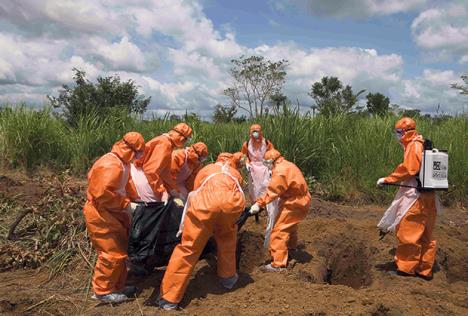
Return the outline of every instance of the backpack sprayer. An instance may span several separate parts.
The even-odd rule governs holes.
[[[421,167],[418,175],[416,178],[418,185],[417,187],[391,183],[383,183],[387,185],[403,187],[415,188],[422,192],[428,192],[436,190],[448,190],[448,152],[445,150],[439,150],[433,147],[431,140],[424,140],[424,146]]]

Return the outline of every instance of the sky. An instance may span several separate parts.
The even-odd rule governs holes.
[[[298,100],[304,111],[314,103],[308,94],[312,84],[325,76],[336,76],[345,84],[351,85],[354,91],[380,92],[390,97],[391,102],[405,108],[414,108],[426,113],[464,113],[468,111],[468,98],[450,87],[450,83],[461,83],[460,75],[468,75],[468,0],[266,0],[262,1],[168,0],[1,0],[0,8],[0,104],[25,102],[39,106],[47,103],[46,95],[57,95],[62,84],[73,84],[73,67],[84,70],[91,81],[100,76],[118,75],[124,80],[133,79],[143,95],[152,97],[149,114],[197,112],[205,118],[210,116],[216,104],[229,104],[222,91],[232,83],[229,73],[232,59],[242,56],[261,55],[273,61],[284,59],[289,61],[283,93],[291,100]]]

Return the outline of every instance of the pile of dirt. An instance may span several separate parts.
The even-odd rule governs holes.
[[[196,315],[372,315],[468,315],[468,212],[464,209],[448,209],[439,219],[435,229],[435,237],[438,243],[437,263],[433,280],[428,282],[421,279],[401,277],[388,273],[396,269],[392,261],[395,244],[394,236],[389,235],[380,242],[376,225],[384,211],[384,207],[371,205],[363,206],[342,205],[319,200],[315,196],[311,212],[299,227],[300,248],[290,254],[289,270],[278,273],[265,273],[260,269],[269,259],[268,252],[262,247],[266,217],[260,217],[260,224],[250,218],[239,234],[239,282],[232,291],[227,291],[217,281],[215,256],[209,256],[197,264],[181,305],[185,314]],[[67,314],[102,315],[149,315],[158,314],[156,307],[144,306],[144,301],[155,299],[159,293],[159,286],[164,273],[163,269],[155,270],[151,275],[143,277],[132,276],[127,282],[139,286],[140,291],[136,299],[116,306],[98,304],[92,300],[89,285],[92,270],[77,250],[70,265],[61,273],[50,279],[50,269],[31,269],[11,270],[0,273],[0,313],[16,315]],[[51,192],[46,186],[45,195],[61,196],[60,189]],[[22,242],[1,240],[3,244],[14,246]],[[78,225],[83,220],[77,217],[74,225]],[[21,192],[21,184],[14,189]],[[92,254],[84,254],[90,260]]]

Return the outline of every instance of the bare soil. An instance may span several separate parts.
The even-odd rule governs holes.
[[[261,217],[258,224],[251,218],[239,233],[239,243],[241,255],[239,266],[239,282],[232,291],[226,291],[217,283],[215,258],[211,257],[198,263],[178,313],[193,315],[428,315],[468,315],[468,211],[462,208],[445,210],[445,214],[438,219],[435,234],[438,244],[437,262],[433,281],[396,276],[388,272],[396,270],[392,261],[395,244],[395,236],[388,235],[380,242],[376,225],[385,210],[385,206],[369,205],[346,205],[327,202],[314,197],[310,215],[300,224],[299,235],[301,245],[298,250],[292,253],[288,271],[277,273],[264,273],[259,268],[270,259],[263,248],[263,231],[265,227],[265,218]],[[163,312],[152,306],[146,306],[144,302],[157,296],[164,271],[159,269],[147,277],[130,277],[128,282],[141,288],[137,298],[119,305],[98,304],[90,298],[89,282],[92,271],[83,259],[77,259],[68,267],[67,272],[51,278],[48,268],[10,270],[0,273],[0,315],[157,315]],[[0,177],[0,191],[4,197],[36,201],[47,190],[33,181],[8,175]],[[77,179],[76,186],[82,186],[83,181]],[[178,312],[164,312],[168,315]]]

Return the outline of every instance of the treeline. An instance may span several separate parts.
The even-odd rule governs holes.
[[[402,151],[395,139],[392,128],[398,116],[390,115],[383,117],[363,117],[346,115],[305,117],[296,111],[286,111],[283,115],[258,117],[255,122],[262,124],[266,135],[283,154],[286,158],[296,163],[306,175],[313,192],[334,200],[350,199],[371,202],[387,201],[392,197],[393,189],[376,189],[375,180],[386,175],[402,160]],[[59,171],[68,170],[77,175],[84,175],[95,159],[109,150],[114,142],[129,131],[139,131],[147,140],[170,129],[177,122],[168,118],[143,121],[127,115],[125,110],[105,118],[92,115],[81,117],[72,128],[61,116],[52,115],[50,108],[38,111],[25,107],[4,108],[0,113],[0,162],[4,168],[19,168],[31,170],[43,167]],[[445,203],[466,202],[468,195],[466,147],[467,117],[455,117],[436,121],[431,119],[422,118],[417,121],[419,131],[426,137],[431,139],[437,148],[448,150],[450,155],[449,182],[451,186],[449,192],[443,195]],[[219,153],[225,151],[233,152],[239,151],[243,143],[248,137],[249,126],[253,121],[214,124],[187,117],[194,131],[193,142],[202,141],[208,145],[211,161]]]

